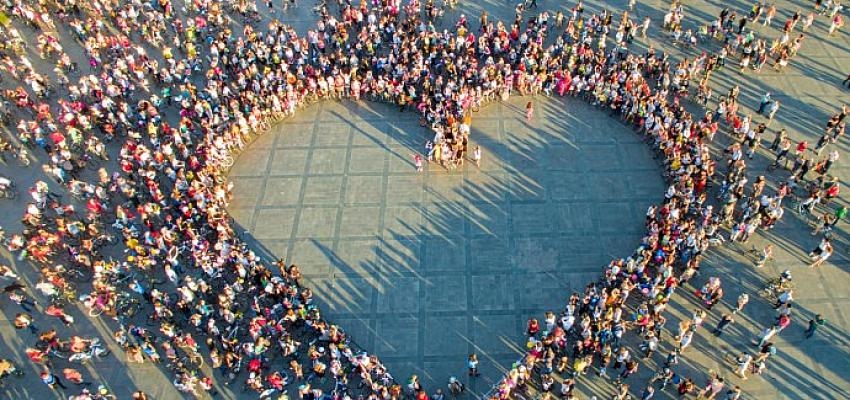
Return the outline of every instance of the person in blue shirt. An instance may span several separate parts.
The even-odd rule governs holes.
[[[762,98],[758,108],[757,112],[759,115],[763,114],[767,107],[772,101],[771,96],[769,92],[766,92]]]

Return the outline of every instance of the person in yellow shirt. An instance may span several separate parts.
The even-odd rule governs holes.
[[[588,356],[584,357],[578,357],[574,360],[573,369],[573,377],[578,377],[579,374],[584,375],[586,374],[586,371],[592,360],[592,356]]]

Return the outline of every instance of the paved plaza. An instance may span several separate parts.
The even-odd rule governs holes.
[[[433,163],[417,174],[411,154],[423,152],[428,135],[415,114],[385,104],[324,101],[306,108],[273,128],[240,154],[229,175],[236,188],[229,211],[257,253],[269,261],[279,258],[299,264],[326,317],[349,332],[358,346],[379,356],[400,383],[417,373],[429,393],[454,375],[469,383],[469,398],[483,396],[525,350],[525,321],[549,310],[560,312],[570,294],[596,279],[609,260],[631,254],[642,236],[645,208],[662,200],[665,187],[658,163],[640,138],[618,120],[582,100],[537,97],[534,121],[526,123],[523,110],[527,98],[513,97],[510,102],[487,105],[473,116],[471,142],[484,150],[481,167],[468,164],[452,172]],[[846,220],[834,231],[837,252],[825,265],[810,271],[806,253],[818,244],[806,219],[790,209],[774,230],[761,232],[746,245],[730,245],[711,250],[695,283],[701,284],[710,276],[722,276],[726,297],[705,322],[710,329],[741,293],[750,293],[751,304],[721,339],[703,330],[677,367],[702,384],[708,368],[721,372],[733,384],[740,384],[747,399],[850,399],[850,271],[850,242]],[[753,112],[765,91],[784,103],[762,144],[770,142],[775,129],[786,126],[792,139],[815,143],[827,119],[850,99],[840,84],[850,71],[850,37],[846,30],[827,40],[825,17],[819,17],[788,69],[780,75],[767,68],[758,75],[728,67],[711,77],[716,98],[740,84],[742,107]],[[116,324],[106,318],[92,320],[76,309],[73,328],[56,327],[66,334],[103,337],[116,355],[81,368],[98,383],[105,383],[123,399],[138,387],[157,399],[181,398],[170,383],[171,372],[151,363],[129,365],[111,336]],[[793,271],[796,285],[794,323],[776,339],[778,354],[772,357],[766,373],[742,382],[723,359],[728,352],[758,351],[749,343],[776,313],[755,291],[786,268]],[[0,356],[26,366],[27,376],[0,388],[0,397],[16,399],[68,398],[46,388],[21,351],[34,340],[10,324],[19,307],[3,301],[0,328]],[[651,47],[670,52],[672,60],[695,57],[702,49],[674,48],[660,26],[668,1],[638,2],[635,18],[653,17],[648,39],[637,39],[635,52]],[[727,6],[744,16],[752,4],[741,1],[686,1],[685,28],[707,23]],[[513,20],[513,1],[462,1],[458,9],[447,13],[446,22],[464,12],[473,25],[484,8],[494,19]],[[807,12],[812,2],[780,0],[773,28],[748,23],[760,36],[773,40],[780,26],[798,7]],[[667,332],[699,306],[689,285],[675,294]],[[28,199],[5,202],[0,223],[8,232],[21,230],[19,217]],[[765,174],[772,183],[787,176],[787,171],[763,172],[774,155],[762,148],[748,167],[749,176]],[[45,179],[35,166],[25,170],[11,163],[0,166],[2,174],[15,176],[19,188],[27,188],[37,179]],[[316,19],[302,0],[297,10],[275,16],[304,32]],[[582,394],[606,398],[615,387],[608,381],[589,376],[577,385]],[[745,249],[776,245],[775,259],[758,271]],[[32,286],[38,271],[3,250],[2,257]],[[850,174],[847,140],[836,145],[843,157],[832,170],[845,185]],[[813,339],[803,339],[804,324],[817,312],[829,322]],[[464,373],[467,354],[479,354],[482,376],[470,380]],[[586,1],[587,11],[625,9],[627,1]],[[638,382],[646,382],[660,363],[642,360]],[[235,387],[219,386],[220,398],[253,398]],[[567,10],[576,3],[540,0],[541,8]],[[720,133],[715,159],[729,138]],[[655,396],[673,399],[673,389]],[[52,319],[38,324],[43,329],[54,325]],[[660,351],[670,351],[669,336]]]
[[[488,372],[478,385],[485,385],[519,357],[516,348],[527,317],[560,307],[572,291],[580,291],[612,257],[630,253],[641,234],[644,210],[664,191],[659,170],[645,144],[619,122],[579,100],[542,102],[535,123],[525,123],[522,99],[488,106],[474,116],[472,137],[484,154],[480,169],[471,163],[452,171],[432,162],[424,173],[416,173],[411,152],[423,149],[427,130],[418,126],[415,116],[381,104],[325,102],[307,109],[296,119],[259,138],[237,161],[230,174],[236,186],[229,212],[269,256],[298,264],[324,306],[328,317],[351,332],[358,344],[381,355],[398,379],[416,373],[431,380],[428,387],[444,382],[448,371],[462,372],[466,355],[475,352],[487,356]]]

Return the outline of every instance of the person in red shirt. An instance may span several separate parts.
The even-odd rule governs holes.
[[[270,385],[277,390],[282,391],[286,383],[284,379],[279,372],[275,371],[267,377],[267,380]]]
[[[808,145],[807,141],[803,140],[804,141],[799,142],[796,148],[795,153],[798,157],[804,153],[808,147]]]
[[[532,318],[531,317],[528,321],[527,328],[527,332],[528,336],[534,336],[538,333],[540,329],[539,327],[539,323],[536,319]]]

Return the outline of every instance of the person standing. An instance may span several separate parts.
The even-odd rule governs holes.
[[[748,303],[749,299],[748,295],[746,293],[742,293],[737,299],[736,309],[732,311],[732,314],[736,314],[741,311],[743,310],[744,306]]]
[[[718,323],[713,332],[715,336],[720,336],[725,328],[729,325],[734,322],[732,314],[724,314]]]
[[[682,334],[679,340],[679,344],[678,351],[680,353],[684,352],[687,347],[691,344],[693,337],[693,332],[692,330],[688,330]]]
[[[754,363],[761,363],[765,361],[769,356],[776,353],[775,345],[771,342],[768,342],[763,345],[759,351],[759,355],[754,361]]]
[[[830,26],[828,30],[828,36],[832,37],[835,33],[835,31],[842,27],[844,23],[841,14],[836,14],[832,19]]]
[[[81,372],[75,369],[71,368],[64,368],[63,371],[64,378],[69,381],[79,386],[88,386],[92,384],[91,382],[84,381],[83,377]]]
[[[774,139],[772,143],[771,142],[770,150],[775,151],[779,150],[780,146],[780,145],[787,137],[787,133],[785,129],[784,128],[779,130],[778,130]]]
[[[765,18],[763,24],[763,26],[770,26],[771,22],[775,15],[777,10],[775,4],[771,4],[768,8],[765,14]]]
[[[757,268],[762,268],[768,260],[772,259],[773,248],[772,244],[767,244],[763,250],[759,260],[755,263]]]
[[[655,388],[650,385],[644,389],[644,390],[641,395],[641,400],[649,400],[653,398],[655,393]]]
[[[40,375],[41,381],[53,390],[57,386],[64,390],[68,388],[61,382],[59,377],[48,370],[44,370]]]
[[[768,120],[767,125],[769,126],[770,124],[773,120],[776,114],[780,107],[781,103],[779,100],[775,100],[770,106],[770,108],[768,114]]]
[[[808,339],[812,337],[819,328],[825,325],[826,321],[820,314],[816,314],[814,318],[809,321],[808,326],[804,333],[805,333],[805,338]]]
[[[717,394],[721,392],[725,385],[723,378],[718,376],[717,374],[713,374],[712,378],[704,390],[700,393],[700,397],[711,400],[715,398]]]
[[[525,109],[526,118],[527,122],[531,122],[533,116],[534,110],[533,102],[532,101],[528,101],[526,106]]]
[[[32,324],[32,316],[28,313],[20,313],[15,316],[14,323],[15,329],[21,329],[28,328],[32,334],[37,334],[38,330],[35,325]]]
[[[625,367],[618,377],[616,381],[620,383],[631,375],[637,372],[639,365],[636,360],[630,360],[625,363]]]
[[[757,114],[762,115],[765,111],[772,101],[770,92],[766,92],[763,96],[760,102],[758,110],[757,109]]]
[[[422,172],[423,170],[423,160],[420,154],[416,153],[418,154],[412,154],[414,161],[415,167],[417,172]]]
[[[775,325],[773,325],[767,328],[766,328],[759,334],[758,341],[756,345],[757,347],[761,347],[765,345],[778,331],[778,327]]]
[[[467,362],[469,376],[476,377],[480,375],[478,371],[478,367],[479,361],[476,354],[474,353],[469,355]]]
[[[727,391],[725,400],[738,400],[740,399],[742,394],[742,389],[738,386],[736,386],[728,391]]]

